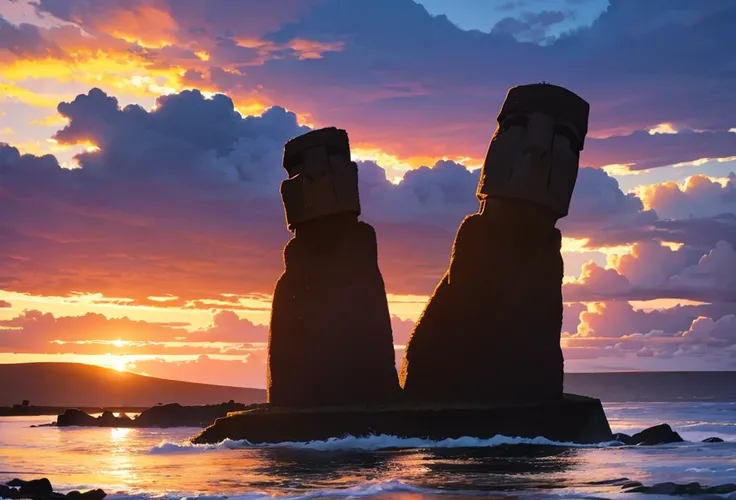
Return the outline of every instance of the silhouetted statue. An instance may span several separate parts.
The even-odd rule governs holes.
[[[432,295],[409,340],[401,369],[401,379],[405,394],[409,399],[482,403],[506,400],[542,400],[562,397],[564,363],[560,342],[563,307],[561,289],[563,274],[560,231],[555,227],[556,221],[567,214],[579,167],[579,156],[587,133],[589,104],[571,91],[548,83],[511,87],[497,119],[498,126],[489,146],[477,192],[481,210],[463,220],[456,235],[449,268]]]
[[[376,233],[371,226],[358,220],[360,213],[357,165],[352,161],[347,133],[334,127],[309,132],[285,143],[283,165],[290,177],[282,182],[281,191],[288,228],[295,233],[284,249],[285,270],[276,284],[271,314],[268,365],[268,401],[274,405],[291,406],[347,405],[358,403],[378,403],[392,401],[400,394],[394,354],[392,332],[384,283],[378,266]]]

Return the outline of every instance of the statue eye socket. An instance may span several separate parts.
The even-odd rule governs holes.
[[[528,124],[528,117],[525,115],[514,115],[507,117],[502,117],[500,121],[498,133],[499,134],[506,132],[510,127],[518,126],[526,128]]]
[[[554,132],[555,135],[559,135],[567,138],[570,142],[571,149],[578,155],[581,148],[580,140],[572,128],[564,124],[556,124]]]

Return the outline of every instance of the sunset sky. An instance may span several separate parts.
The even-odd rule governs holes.
[[[561,221],[565,266],[563,343],[567,371],[736,369],[736,49],[736,4],[731,0],[59,0],[0,0],[0,362],[82,361],[161,377],[264,388],[269,297],[283,266],[281,251],[288,238],[278,187],[285,174],[281,166],[283,142],[314,127],[335,126],[348,130],[359,170],[363,219],[375,226],[393,320],[397,359],[417,316],[447,266],[454,234],[463,217],[475,211],[478,171],[508,87],[542,80],[570,88],[591,103],[590,129],[569,217]]]

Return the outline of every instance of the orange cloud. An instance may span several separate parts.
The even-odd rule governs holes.
[[[331,43],[327,42],[321,42],[300,38],[296,38],[289,41],[286,45],[297,53],[300,60],[309,59],[322,59],[325,52],[335,52],[343,50],[344,46],[344,42],[335,42]]]
[[[161,48],[167,45],[171,45],[176,38],[178,27],[176,22],[167,11],[154,5],[140,4],[133,4],[127,7],[116,6],[112,4],[104,8],[104,15],[100,16],[86,15],[75,15],[71,20],[78,24],[85,24],[91,28],[105,33],[117,38],[148,48]],[[91,26],[88,21],[92,21]]]

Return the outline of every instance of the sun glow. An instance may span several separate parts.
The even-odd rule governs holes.
[[[127,371],[129,360],[125,356],[117,355],[113,355],[108,353],[105,357],[105,363],[100,365],[111,368],[117,371],[122,372]],[[115,342],[112,343],[115,344]]]

